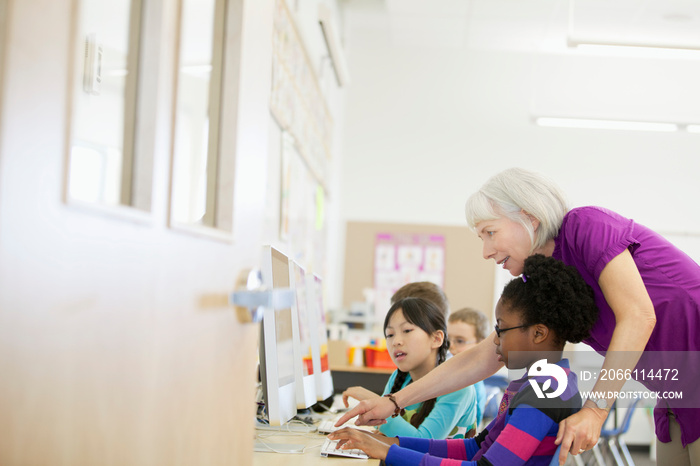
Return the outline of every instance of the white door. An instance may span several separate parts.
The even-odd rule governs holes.
[[[0,465],[235,465],[251,463],[252,453],[257,326],[240,324],[226,300],[240,271],[257,265],[260,233],[264,213],[266,132],[249,128],[268,128],[269,65],[241,65],[240,79],[247,91],[240,94],[236,144],[232,231],[224,240],[175,231],[168,227],[171,120],[168,104],[159,104],[153,129],[154,145],[152,205],[150,212],[132,216],[114,209],[80,208],[63,201],[67,136],[69,70],[74,2],[66,0],[9,0],[4,60],[0,75],[0,318]],[[270,1],[250,4],[244,20],[262,37],[271,37]],[[174,2],[148,2],[143,5],[158,5],[165,16]],[[164,73],[159,82],[170,82]]]

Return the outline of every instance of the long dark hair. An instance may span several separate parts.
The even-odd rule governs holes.
[[[393,314],[398,310],[402,310],[405,319],[410,323],[417,326],[430,335],[439,330],[443,331],[444,337],[443,342],[437,353],[436,362],[436,366],[445,361],[448,349],[450,344],[447,338],[447,334],[446,321],[444,312],[431,302],[420,298],[412,298],[408,297],[396,302],[392,305],[387,314],[384,323],[384,332],[386,337],[386,329]],[[417,428],[429,414],[432,410],[436,402],[436,398],[434,398],[423,402],[417,413],[412,416],[410,424]],[[397,370],[397,374],[390,393],[394,393],[402,388],[408,373]]]

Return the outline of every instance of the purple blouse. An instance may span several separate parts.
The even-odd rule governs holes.
[[[596,303],[600,309],[599,319],[592,328],[590,338],[583,341],[602,354],[609,346],[615,325],[615,317],[598,284],[598,280],[603,269],[611,260],[627,249],[631,253],[654,305],[656,316],[656,325],[645,348],[646,352],[671,351],[682,351],[680,358],[696,359],[700,347],[700,266],[684,253],[660,235],[645,227],[606,209],[598,207],[583,207],[573,209],[565,216],[555,243],[553,257],[577,268],[585,280],[594,290]],[[700,438],[700,412],[699,405],[686,400],[678,406],[665,400],[659,400],[654,411],[656,434],[661,442],[670,442],[667,413],[670,408],[673,412],[682,430],[681,440],[684,446]],[[656,391],[672,388],[665,380],[637,379],[650,389]]]

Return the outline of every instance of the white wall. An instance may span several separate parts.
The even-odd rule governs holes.
[[[677,114],[700,122],[700,99],[693,89],[678,97],[691,81],[700,83],[700,61],[597,57],[473,47],[467,41],[461,46],[446,47],[394,45],[382,2],[348,3],[345,8],[346,49],[354,84],[348,90],[343,144],[341,223],[351,220],[464,225],[463,206],[466,198],[494,173],[514,165],[542,172],[556,180],[569,196],[572,205],[603,205],[678,239],[694,258],[700,261],[700,219],[696,206],[700,193],[700,134],[545,128],[531,124],[532,111],[553,108],[553,104],[569,105],[573,112],[585,112],[592,95],[609,96],[588,110],[600,118],[618,116],[622,109],[634,109],[648,117],[671,118]],[[542,80],[556,70],[563,76],[560,85]],[[593,79],[615,69],[616,80]],[[589,96],[575,94],[583,85]],[[663,77],[658,69],[669,71]]]

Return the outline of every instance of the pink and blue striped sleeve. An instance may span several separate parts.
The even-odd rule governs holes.
[[[439,440],[404,437],[399,437],[400,443],[390,448],[386,459],[387,464],[403,465],[430,466],[472,465],[477,463],[468,461],[478,450],[478,445],[474,439],[457,439]]]
[[[505,464],[517,466],[533,460],[534,463],[548,464],[557,447],[554,443],[559,424],[541,410],[523,404],[514,410],[506,426],[483,456],[493,464]]]
[[[526,463],[548,465],[556,449],[554,442],[559,425],[542,411],[524,404],[513,410],[505,427],[485,453],[474,461],[470,461],[478,451],[478,445],[474,439],[435,440],[410,438],[399,438],[400,443],[390,447],[386,460],[386,464],[405,466],[457,466],[498,465],[521,466]]]

